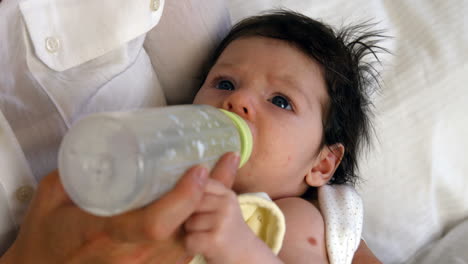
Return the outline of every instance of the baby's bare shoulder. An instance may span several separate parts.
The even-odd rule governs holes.
[[[323,218],[318,208],[310,202],[297,197],[291,197],[275,200],[275,202],[285,215],[286,223],[286,233],[282,248],[279,255],[282,260],[286,263],[327,263],[327,254],[325,240],[325,226]],[[315,262],[311,261],[313,258]]]
[[[284,198],[276,200],[275,199],[275,203],[280,207],[284,214],[290,217],[295,220],[300,221],[307,221],[307,223],[311,223],[312,220],[316,224],[323,224],[323,219],[321,214],[318,208],[312,203],[308,201],[298,197],[287,197],[289,198]]]

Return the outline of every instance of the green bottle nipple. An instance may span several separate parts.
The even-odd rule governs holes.
[[[240,168],[247,162],[250,157],[251,153],[252,153],[253,141],[252,135],[249,127],[245,120],[238,115],[232,112],[224,110],[225,109],[218,109],[220,110],[224,113],[233,121],[237,128],[240,135],[241,146],[240,155],[240,161],[239,168]]]

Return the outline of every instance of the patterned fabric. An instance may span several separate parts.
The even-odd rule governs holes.
[[[353,256],[360,243],[363,223],[363,209],[362,200],[353,187],[346,185],[326,185],[318,188],[318,197],[320,208],[326,227],[326,243],[328,256],[330,264],[348,264],[352,263]]]

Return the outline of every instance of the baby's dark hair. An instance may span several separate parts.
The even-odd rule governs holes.
[[[268,13],[247,18],[236,24],[222,41],[207,62],[202,74],[202,81],[206,79],[208,73],[226,47],[235,40],[245,37],[258,36],[282,40],[298,48],[322,66],[329,97],[328,105],[325,106],[325,111],[323,127],[322,146],[332,146],[340,142],[346,150],[340,164],[329,184],[355,184],[357,178],[357,157],[364,147],[369,145],[372,128],[371,122],[372,106],[369,96],[379,85],[379,76],[372,63],[380,62],[376,54],[387,49],[377,46],[378,42],[384,38],[381,31],[370,31],[373,25],[366,23],[342,28],[338,31],[323,23],[298,13],[285,10],[276,10]],[[362,58],[372,55],[374,62],[365,62]]]

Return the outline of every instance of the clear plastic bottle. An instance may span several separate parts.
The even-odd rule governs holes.
[[[113,215],[146,205],[171,189],[187,169],[197,164],[203,164],[211,169],[222,154],[235,150],[241,154],[241,166],[248,160],[252,147],[252,136],[248,126],[242,118],[233,113],[205,105],[182,105],[159,108],[138,110],[126,112],[101,113],[88,116],[77,122],[64,137],[59,151],[58,164],[61,180],[66,191],[74,202],[83,209],[96,215],[105,216]]]

